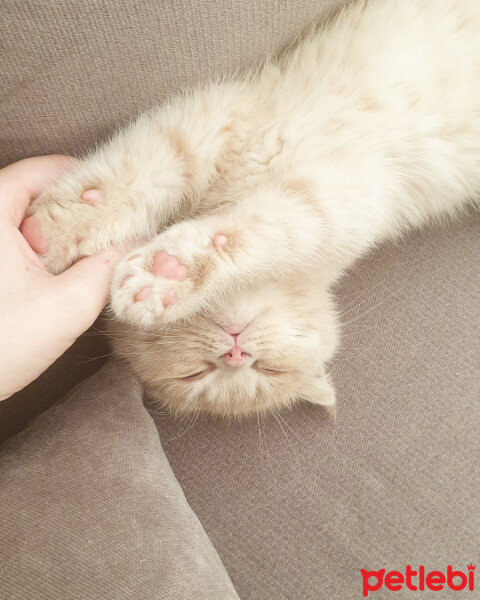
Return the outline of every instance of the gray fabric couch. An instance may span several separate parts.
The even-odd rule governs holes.
[[[480,519],[477,508],[480,484],[475,463],[480,451],[479,294],[478,284],[479,216],[472,214],[461,221],[410,235],[399,244],[385,246],[357,265],[337,289],[345,325],[341,349],[332,367],[339,400],[338,420],[334,425],[322,410],[303,405],[279,419],[247,420],[233,424],[214,419],[176,420],[154,407],[142,409],[139,385],[113,362],[75,390],[66,402],[31,420],[76,384],[102,366],[109,351],[99,324],[33,385],[0,405],[0,433],[3,440],[31,425],[4,445],[0,457],[1,550],[0,599],[83,598],[235,598],[235,591],[242,600],[351,600],[362,597],[362,570],[403,570],[409,565],[443,570],[450,564],[464,572],[480,551]],[[78,6],[61,0],[18,2],[6,0],[0,9],[1,114],[0,165],[22,157],[51,152],[78,153],[145,108],[182,88],[254,63],[278,49],[314,19],[342,3],[305,1],[195,2],[87,1]],[[371,597],[388,598],[393,594],[383,589]],[[410,596],[404,589],[394,597]]]
[[[68,398],[39,417],[34,424],[5,444],[0,455],[0,512],[2,516],[0,582],[0,599],[7,600],[145,599],[150,598],[210,600],[239,600],[219,558],[197,518],[191,510],[162,450],[155,424],[143,407],[141,385],[113,360],[95,376],[76,388]]]

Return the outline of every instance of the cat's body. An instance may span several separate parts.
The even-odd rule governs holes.
[[[44,193],[33,206],[33,213],[51,247],[44,256],[48,268],[58,272],[78,257],[134,237],[152,240],[120,263],[112,285],[112,309],[123,322],[113,324],[116,351],[128,361],[153,395],[178,411],[205,411],[223,414],[245,414],[291,403],[296,397],[332,406],[335,398],[323,370],[336,345],[336,318],[327,289],[351,263],[373,246],[431,218],[451,214],[479,197],[480,177],[480,5],[477,0],[375,0],[353,4],[325,29],[313,31],[297,46],[242,79],[220,83],[186,94],[142,117]]]

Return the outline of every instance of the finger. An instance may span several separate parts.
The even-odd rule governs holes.
[[[42,233],[36,218],[34,215],[31,215],[22,221],[20,228],[20,232],[35,253],[39,254],[43,254],[47,252],[49,246]]]
[[[72,166],[74,160],[69,157],[60,155],[50,155],[25,159],[12,164],[0,170],[0,214],[8,216],[15,226],[19,226],[30,203],[45,187],[49,183]]]
[[[55,294],[53,302],[57,304],[64,320],[64,325],[75,338],[92,324],[108,302],[111,278],[114,268],[126,253],[116,248],[111,248],[101,253],[83,258],[77,262],[65,272],[55,277],[51,292]]]

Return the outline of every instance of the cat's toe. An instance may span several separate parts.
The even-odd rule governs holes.
[[[225,247],[228,243],[228,237],[222,234],[217,234],[213,239],[213,244],[217,249]]]
[[[141,302],[145,300],[149,295],[151,292],[152,288],[150,286],[146,286],[141,288],[138,292],[136,292],[133,298],[134,303]]]
[[[130,270],[128,269],[129,263],[124,260],[118,267],[113,279],[111,289],[111,308],[117,318],[121,320],[143,326],[149,326],[156,322],[159,308],[163,311],[163,306],[157,306],[155,300],[155,294],[152,293],[154,283],[152,274],[140,268],[136,267]]]
[[[166,308],[172,304],[177,300],[177,292],[176,290],[172,288],[172,289],[168,290],[163,300],[163,304],[165,308]]]
[[[139,289],[134,295],[133,299],[134,303],[142,302],[151,294],[152,290],[152,286],[146,286]],[[166,292],[162,302],[163,307],[166,308],[175,302],[177,298],[177,292],[173,287]]]
[[[103,200],[103,196],[100,190],[95,188],[91,188],[84,191],[81,195],[81,199],[88,204],[95,206]]]

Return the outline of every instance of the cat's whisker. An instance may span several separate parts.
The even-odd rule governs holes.
[[[369,314],[377,309],[388,301],[393,295],[393,294],[388,297],[384,299],[372,306],[370,308],[349,320],[342,323],[344,327],[348,326],[363,318],[368,314]]]
[[[368,350],[366,351],[378,350],[378,347],[359,347],[361,346],[355,347],[343,346],[339,346],[336,351],[338,352],[347,351],[353,351]]]
[[[287,427],[295,438],[297,442],[301,443],[305,447],[306,447],[302,440],[298,436],[295,431],[291,428],[275,407],[270,407],[270,411],[273,416],[282,430],[291,448],[294,455],[295,455],[298,460],[299,458],[298,454],[282,425],[281,422]]]
[[[293,455],[297,460],[299,459],[298,454],[291,441],[288,437],[288,436],[276,414],[271,410],[270,412],[272,416],[273,416],[284,436],[288,444],[289,445]]]
[[[109,353],[93,357],[84,357],[81,361],[77,361],[76,365],[77,364],[87,364],[91,362],[105,358],[109,358],[115,355],[112,351]]]
[[[164,441],[169,442],[175,441],[179,439],[180,439],[194,426],[198,419],[199,415],[199,411],[198,410],[192,414],[189,422],[186,428],[180,433],[171,438],[168,438]]]

